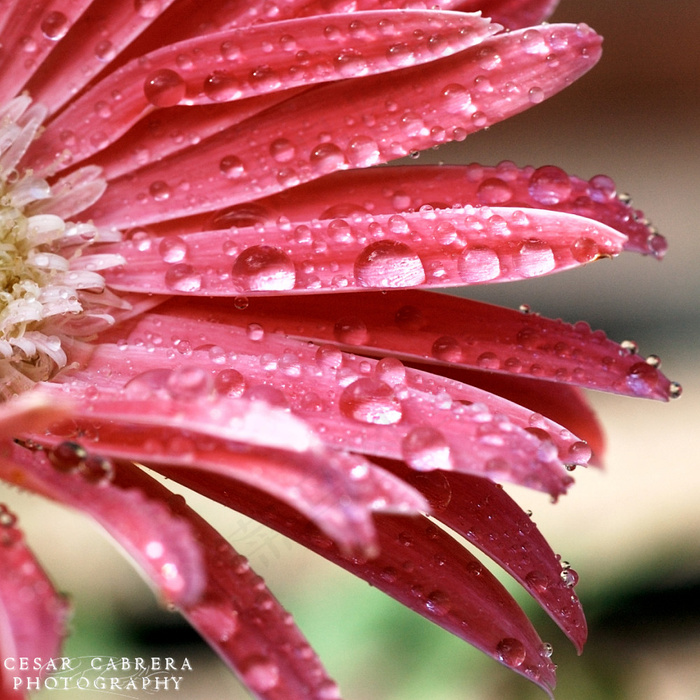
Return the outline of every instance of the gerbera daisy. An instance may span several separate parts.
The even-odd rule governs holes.
[[[551,653],[507,591],[442,524],[493,558],[538,600],[580,651],[587,633],[572,570],[560,562],[528,517],[499,485],[507,481],[561,496],[572,482],[570,469],[601,459],[602,435],[579,387],[665,400],[681,392],[659,372],[655,357],[644,360],[590,328],[438,294],[430,289],[521,279],[556,272],[629,250],[662,257],[666,243],[602,175],[585,182],[552,166],[369,167],[458,139],[543,101],[591,68],[600,54],[601,39],[586,25],[540,25],[557,3],[551,0],[442,0],[435,10],[401,2],[288,0],[284,2],[47,0],[29,4],[14,0],[0,8],[0,162],[2,261],[0,360],[2,387],[0,479],[88,513],[128,551],[167,604],[181,612],[259,698],[334,698],[339,693],[294,623],[237,551],[151,473],[163,475],[270,526],[341,565],[550,691],[555,683]],[[10,509],[0,509],[0,647],[4,656],[50,658],[59,653],[67,610],[26,546]],[[21,674],[0,669],[2,697],[28,690]]]

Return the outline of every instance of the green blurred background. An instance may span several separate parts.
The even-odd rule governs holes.
[[[538,494],[510,489],[551,542],[582,576],[578,590],[592,627],[585,654],[577,659],[565,638],[514,584],[506,583],[531,614],[544,639],[553,643],[559,671],[558,698],[569,700],[697,700],[700,696],[700,455],[699,309],[700,133],[698,118],[700,103],[700,4],[693,0],[562,0],[555,21],[587,22],[605,36],[604,57],[597,68],[564,93],[503,124],[468,138],[464,143],[422,155],[419,162],[497,162],[504,159],[536,166],[553,163],[586,178],[601,172],[611,175],[668,238],[672,246],[664,264],[630,255],[574,272],[519,284],[479,288],[469,295],[510,306],[526,303],[537,312],[571,321],[585,319],[617,340],[637,339],[642,354],[658,353],[669,376],[685,385],[682,400],[665,405],[606,396],[592,397],[610,438],[606,472],[578,470],[576,487],[555,506]],[[545,697],[541,691],[367,586],[280,537],[225,510],[192,499],[249,560],[294,615],[349,700],[526,700]],[[67,655],[187,656],[194,668],[179,696],[196,699],[249,697],[219,661],[176,616],[163,610],[126,561],[85,520],[39,500],[14,493],[2,495],[19,513],[29,540],[60,589],[71,593],[75,611]],[[104,693],[80,692],[81,700],[103,697]],[[38,698],[55,697],[46,690]]]

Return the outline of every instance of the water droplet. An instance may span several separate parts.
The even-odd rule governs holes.
[[[226,155],[220,160],[219,167],[221,173],[226,177],[230,179],[237,179],[241,177],[245,174],[245,167],[241,159],[233,155]]]
[[[265,384],[258,384],[246,390],[244,397],[250,401],[261,401],[266,403],[270,406],[286,409],[290,406],[284,393],[276,387]]]
[[[41,31],[46,38],[55,41],[61,39],[67,32],[69,28],[69,21],[65,14],[57,11],[52,11],[45,16],[40,25]]]
[[[186,365],[173,369],[170,373],[166,381],[166,389],[173,399],[183,401],[190,401],[209,396],[212,389],[212,378],[209,372],[202,368],[194,366]]]
[[[202,276],[193,266],[186,263],[178,263],[169,268],[165,274],[165,283],[168,288],[174,291],[191,293],[199,291],[202,287]]]
[[[339,400],[339,408],[342,414],[359,422],[382,425],[391,425],[399,422],[402,417],[402,408],[391,387],[384,382],[369,378],[362,378],[357,380],[344,389]]]
[[[549,579],[545,574],[539,571],[533,570],[528,573],[525,578],[525,582],[527,586],[540,593],[545,592],[549,586]]]
[[[16,526],[17,518],[4,504],[0,504],[0,527],[6,528],[10,528]]]
[[[170,69],[160,69],[150,74],[146,79],[144,83],[144,93],[147,100],[153,105],[157,107],[169,107],[177,105],[185,96],[186,92],[186,84],[182,77],[176,72]]]
[[[571,246],[571,252],[573,257],[577,262],[584,263],[590,262],[599,257],[600,252],[597,243],[592,239],[585,237],[581,237],[574,242]]]
[[[347,149],[347,156],[349,164],[354,167],[367,167],[379,163],[381,159],[378,143],[373,139],[366,136],[357,136],[349,142]]]
[[[458,262],[458,271],[462,281],[468,284],[474,284],[495,279],[501,275],[500,261],[496,252],[483,246],[473,246],[475,247],[465,249],[460,256]]]
[[[285,163],[291,161],[295,155],[295,147],[293,143],[287,139],[283,138],[273,140],[269,147],[270,153],[274,160],[280,163]]]
[[[94,52],[96,57],[99,61],[107,62],[112,60],[116,53],[114,46],[111,41],[105,39],[100,41],[96,44]]]
[[[480,368],[485,369],[496,370],[500,368],[500,362],[498,358],[495,353],[491,352],[484,352],[477,357],[477,364]]]
[[[589,189],[588,194],[593,201],[603,203],[613,200],[616,196],[616,187],[614,182],[610,177],[603,175],[597,175],[589,180]]]
[[[546,96],[544,90],[539,87],[532,87],[528,92],[528,100],[533,104],[538,104],[544,101]]]
[[[425,606],[428,611],[439,617],[449,613],[451,601],[448,594],[442,591],[436,590],[429,593],[428,594],[425,599]]]
[[[582,441],[577,441],[570,446],[568,452],[568,460],[575,464],[584,465],[589,461],[592,455],[592,451],[588,444]]]
[[[165,181],[154,181],[149,187],[149,193],[155,201],[165,201],[169,199],[171,195],[171,188]]]
[[[263,340],[265,333],[263,327],[259,324],[255,323],[251,323],[247,325],[246,333],[249,340],[256,342]]]
[[[114,475],[114,464],[110,459],[103,457],[94,455],[90,455],[79,465],[79,470],[84,479],[90,483],[95,484],[105,484],[111,481]]]
[[[570,196],[572,187],[571,182],[567,174],[559,168],[554,166],[544,166],[534,171],[529,181],[528,190],[531,197],[536,201],[544,205],[553,205],[561,203],[567,200]]]
[[[82,446],[74,442],[67,441],[60,444],[48,452],[48,456],[51,463],[58,471],[65,472],[70,472],[76,470],[87,457],[87,452]]]
[[[567,565],[566,564],[560,573],[561,578],[567,587],[571,588],[575,587],[579,580],[578,573]]]
[[[541,656],[548,659],[553,655],[553,648],[552,644],[548,643],[543,643],[540,652]]]
[[[320,174],[330,173],[347,166],[347,162],[345,156],[339,147],[332,143],[322,143],[314,148],[311,153],[309,159],[310,163],[315,171]]]
[[[520,274],[525,277],[533,277],[545,274],[553,270],[556,265],[552,248],[546,243],[542,241],[532,239],[522,243],[519,249],[519,255],[513,259]]]
[[[652,394],[656,389],[658,382],[658,370],[645,362],[637,362],[627,371],[626,382],[628,387],[638,396],[646,396]]]
[[[243,395],[246,387],[245,379],[241,373],[233,369],[226,369],[217,373],[214,379],[214,389],[217,395],[230,398],[237,398]]]
[[[168,263],[177,263],[183,261],[187,255],[188,251],[188,247],[185,241],[180,236],[172,236],[161,240],[159,244],[159,252],[163,260]]]
[[[380,360],[375,367],[375,372],[376,378],[392,386],[402,385],[406,380],[406,369],[402,362],[396,358],[388,357]]]
[[[380,240],[367,246],[356,259],[354,267],[355,276],[359,284],[364,287],[402,287],[419,285],[425,282],[426,276],[421,260],[406,244],[391,240]]]
[[[526,53],[534,54],[547,52],[549,49],[541,33],[536,29],[530,29],[523,34],[520,41]]]
[[[161,0],[134,0],[134,7],[138,15],[145,19],[150,19],[155,17],[161,12]]]
[[[479,186],[477,190],[477,196],[478,200],[481,204],[493,206],[503,204],[510,201],[513,197],[513,191],[510,185],[509,185],[501,179],[493,177],[485,179]]]
[[[248,658],[241,663],[240,669],[243,679],[250,689],[256,693],[263,693],[271,691],[278,685],[280,678],[278,666],[271,660],[259,655],[255,655]]]
[[[232,278],[235,285],[243,291],[280,291],[293,289],[296,281],[296,276],[294,264],[286,253],[278,248],[265,245],[257,245],[246,249],[237,257],[232,269]]]
[[[206,96],[214,102],[223,102],[232,100],[241,96],[242,92],[239,81],[233,74],[226,71],[216,70],[209,74],[203,83],[203,91]]]
[[[454,338],[450,336],[442,336],[433,343],[432,350],[432,355],[437,359],[445,362],[458,363],[463,359],[462,349],[458,341]]]
[[[361,319],[354,317],[346,317],[339,320],[334,326],[334,336],[338,342],[348,345],[358,346],[367,344],[369,340],[369,333],[366,325]]]
[[[429,426],[420,426],[411,430],[404,438],[401,445],[403,458],[412,468],[421,471],[430,471],[438,469],[447,470],[453,469],[452,457],[450,448],[442,434],[436,429]]]
[[[519,640],[512,638],[503,638],[498,644],[496,650],[499,660],[503,662],[507,666],[515,668],[520,667],[526,659],[526,650],[523,644]]]

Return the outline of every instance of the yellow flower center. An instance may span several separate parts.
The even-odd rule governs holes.
[[[33,105],[28,97],[22,95],[0,108],[0,398],[5,399],[27,390],[36,382],[48,380],[69,363],[65,348],[66,338],[86,338],[111,324],[114,318],[104,310],[124,304],[106,289],[104,279],[97,271],[122,263],[120,256],[95,254],[85,255],[86,248],[98,242],[118,240],[120,232],[100,230],[90,223],[75,223],[65,219],[90,205],[102,194],[107,184],[99,178],[99,169],[92,166],[82,168],[52,185],[29,170],[20,170],[20,161],[36,136],[46,115],[46,110],[40,105]]]

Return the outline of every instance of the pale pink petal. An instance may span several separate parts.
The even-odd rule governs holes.
[[[243,396],[290,408],[307,423],[329,448],[357,451],[369,455],[408,460],[417,469],[451,469],[511,481],[560,495],[572,481],[563,468],[564,463],[585,464],[590,456],[577,437],[539,415],[533,423],[533,412],[470,386],[403,367],[397,359],[378,361],[347,355],[330,346],[318,347],[286,338],[281,334],[258,334],[259,325],[250,330],[182,318],[168,333],[168,317],[142,317],[127,337],[111,347],[105,343],[92,355],[85,371],[73,374],[74,379],[94,383],[107,373],[115,386],[136,380],[131,362],[139,356],[138,371],[144,372],[147,367],[180,375],[178,353],[187,352],[189,364],[202,374],[200,397],[205,400],[219,381],[225,390],[225,378],[234,372]],[[189,426],[196,418],[197,408],[185,409]],[[157,334],[159,347],[138,345]],[[208,344],[197,346],[197,338],[206,338]],[[120,355],[119,345],[129,352]]]
[[[3,662],[0,666],[0,698],[17,700],[26,697],[27,680],[47,675],[46,668],[35,670],[33,660],[38,658],[42,666],[60,654],[62,643],[67,632],[68,610],[67,602],[58,594],[25,543],[23,535],[16,525],[16,518],[4,505],[0,503],[0,646]],[[27,671],[21,668],[21,657],[30,659],[31,666]]]
[[[203,296],[276,295],[280,292],[307,293],[412,287],[437,288],[520,280],[570,269],[603,257],[611,257],[622,251],[627,237],[604,225],[578,216],[550,211],[466,206],[447,210],[426,209],[406,214],[339,218],[326,222],[312,221],[294,226],[286,222],[236,231],[235,237],[225,230],[149,239],[146,246],[141,239],[112,245],[103,251],[123,256],[127,263],[104,273],[109,285],[116,290],[165,294],[189,293]]]
[[[75,134],[71,146],[71,162],[77,162],[106,147],[152,110],[179,105],[201,105],[238,100],[285,89],[392,71],[406,64],[409,55],[411,65],[419,65],[460,51],[495,33],[499,27],[479,16],[429,11],[396,12],[384,11],[345,15],[325,16],[267,24],[200,37],[173,44],[135,59],[111,74],[68,106],[46,129],[39,145],[45,155],[34,155],[39,167],[58,158],[66,146],[66,132]]]
[[[414,68],[316,87],[247,122],[189,149],[113,181],[101,201],[85,214],[101,225],[131,226],[212,210],[273,193],[344,168],[369,166],[449,141],[464,139],[467,134],[511,116],[554,94],[592,67],[600,54],[600,38],[586,26],[553,25],[546,30],[541,50],[531,53],[522,50],[524,31],[500,34],[458,54]],[[232,171],[227,167],[233,160],[241,165]],[[484,81],[473,83],[480,76],[488,76],[488,87]],[[353,114],[352,124],[347,124],[347,114]],[[278,150],[281,139],[288,147]],[[318,123],[319,130],[306,127]],[[406,55],[407,66],[413,60]]]
[[[0,457],[0,478],[8,482],[80,511],[90,516],[98,523],[127,551],[166,603],[190,604],[197,601],[205,585],[201,552],[187,524],[180,519],[172,517],[162,503],[148,499],[136,488],[117,488],[110,481],[115,466],[108,460],[94,454],[88,454],[77,443],[61,442],[55,437],[56,448],[49,457],[41,450],[30,450],[17,444],[5,442]]]
[[[335,684],[331,681],[317,656],[291,618],[248,564],[210,525],[186,505],[184,498],[173,494],[139,470],[120,465],[115,476],[116,483],[126,487],[136,486],[150,498],[167,504],[171,515],[186,522],[194,534],[204,556],[205,588],[196,601],[180,601],[175,604],[190,622],[229,666],[236,672],[255,698],[270,700],[323,700],[338,696]]]
[[[510,596],[482,564],[443,530],[424,516],[375,515],[381,554],[370,560],[345,557],[329,539],[283,504],[262,502],[251,488],[242,485],[237,489],[222,489],[219,483],[209,483],[194,469],[164,471],[169,477],[269,526],[353,573],[435,623],[463,639],[550,692],[554,685],[554,666],[549,659],[550,649],[543,644],[527,618]]]
[[[26,82],[37,70],[75,23],[84,10],[91,4],[92,0],[46,0],[29,3],[23,0],[16,0],[4,4],[0,27],[2,31],[2,50],[0,57],[0,102],[19,93]]]
[[[197,373],[193,368],[189,373],[166,370],[164,361],[158,369],[143,371],[131,381],[123,395],[87,385],[85,392],[87,399],[74,409],[68,435],[83,433],[88,436],[95,432],[94,426],[99,425],[99,441],[93,444],[87,436],[80,442],[89,450],[99,450],[102,456],[132,460],[159,470],[163,465],[184,467],[196,464],[203,473],[220,474],[247,483],[288,503],[322,528],[346,551],[372,552],[377,547],[371,511],[419,512],[427,509],[426,501],[405,483],[359,456],[323,449],[302,421],[262,401],[251,403],[242,399],[197,400],[194,384],[185,386],[184,382]],[[36,440],[43,444],[60,439],[36,435]],[[229,380],[234,372],[218,374]],[[276,390],[268,386],[268,396]],[[58,435],[66,432],[59,426]],[[92,358],[93,367],[100,362]]]
[[[587,634],[587,626],[579,600],[573,590],[577,577],[575,571],[562,565],[561,558],[556,556],[532,520],[506,493],[500,486],[488,480],[463,474],[441,472],[437,473],[417,474],[396,463],[392,469],[425,495],[433,507],[432,515],[483,551],[516,579],[538,602],[567,635],[581,654]]]
[[[51,424],[67,417],[72,406],[68,400],[38,390],[24,393],[0,405],[0,439],[11,439],[15,436],[32,431],[39,432]]]
[[[53,114],[104,69],[140,34],[163,12],[172,4],[175,0],[134,0],[126,2],[91,2],[89,7],[71,27],[65,38],[59,42],[38,71],[34,71],[27,87],[33,99],[46,105]],[[84,4],[84,0],[74,0],[73,5]],[[36,3],[43,7],[44,3]]]
[[[664,237],[658,234],[641,212],[632,208],[626,196],[617,194],[614,182],[608,176],[598,175],[587,181],[568,174],[554,166],[519,168],[509,161],[494,167],[473,164],[465,166],[395,166],[379,169],[358,169],[332,174],[324,178],[251,203],[241,204],[215,214],[204,214],[169,225],[168,230],[175,233],[196,232],[213,228],[241,227],[247,225],[245,212],[255,212],[255,223],[266,225],[284,217],[294,224],[319,219],[328,220],[364,215],[399,214],[430,206],[436,209],[448,209],[457,205],[547,209],[575,214],[601,222],[627,236],[625,249],[662,258],[667,246]],[[588,256],[583,245],[577,254],[583,261]]]

